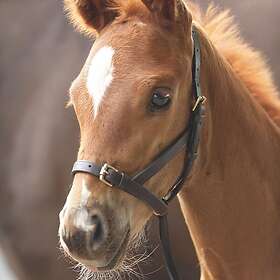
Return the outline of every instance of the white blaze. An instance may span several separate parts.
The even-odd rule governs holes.
[[[86,222],[88,218],[88,213],[85,207],[87,206],[87,203],[91,195],[91,193],[89,190],[85,180],[83,178],[82,182],[82,186],[80,203],[81,209],[79,210],[74,222],[76,227],[86,230],[89,230],[93,227],[88,225],[87,224]]]
[[[114,51],[111,47],[105,46],[98,50],[94,56],[90,64],[89,69],[87,80],[87,86],[89,93],[93,99],[94,113],[94,117],[96,117],[98,111],[98,107],[100,106],[102,99],[105,94],[107,89],[111,83],[113,79],[113,72],[114,68],[113,67],[112,62]]]
[[[91,194],[91,193],[88,189],[88,188],[84,179],[82,181],[81,201],[81,206],[86,206]]]

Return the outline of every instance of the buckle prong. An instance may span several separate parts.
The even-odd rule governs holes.
[[[204,96],[199,96],[196,101],[192,110],[194,112],[196,109],[200,104],[204,104],[206,101],[208,99]]]
[[[116,172],[120,172],[117,169],[110,165],[106,163],[102,166],[102,167],[100,171],[99,177],[100,181],[101,181],[107,185],[111,187],[113,187],[113,185],[107,180],[106,179],[106,175],[109,175],[109,169],[110,169]]]

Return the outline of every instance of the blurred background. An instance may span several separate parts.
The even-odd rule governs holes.
[[[58,224],[58,214],[64,203],[71,180],[70,170],[78,149],[79,134],[77,124],[72,109],[65,109],[67,98],[67,92],[71,82],[80,70],[89,52],[92,42],[75,32],[64,17],[62,1],[52,0],[45,1],[31,0],[0,0],[0,7],[0,179],[0,280],[73,280],[79,275],[72,270],[73,264],[66,260],[59,251],[57,234]],[[235,15],[244,36],[255,47],[263,51],[271,65],[276,81],[280,81],[280,60],[279,53],[280,45],[279,20],[280,0],[245,0],[241,1],[229,0],[216,0],[212,1],[222,7],[229,7]],[[170,229],[173,241],[172,246],[180,273],[184,279],[195,280],[199,279],[199,268],[190,239],[185,228],[181,215],[175,202],[170,219]],[[151,263],[145,265],[144,270],[148,273],[162,267],[161,251],[157,250]],[[148,279],[168,279],[164,268],[146,277]],[[152,224],[151,229],[152,249],[158,244],[157,232]],[[206,8],[208,0],[196,1]]]

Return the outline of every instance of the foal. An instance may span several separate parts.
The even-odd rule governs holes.
[[[192,71],[193,43],[191,35],[192,24],[198,29],[202,55],[201,85],[203,93],[208,99],[198,158],[187,184],[179,196],[180,204],[192,237],[201,266],[201,279],[255,279],[280,279],[278,239],[280,233],[279,218],[280,173],[276,171],[280,163],[280,131],[276,124],[280,118],[279,100],[273,95],[275,90],[267,69],[259,55],[250,49],[237,37],[235,28],[225,13],[212,18],[202,17],[194,6],[189,10],[181,1],[145,0],[122,1],[66,0],[66,5],[76,26],[88,33],[97,35],[97,39],[81,72],[70,88],[70,101],[73,105],[80,125],[81,141],[78,159],[102,163],[107,162],[130,175],[143,168],[184,130],[192,107]],[[153,213],[150,208],[132,196],[107,186],[91,175],[77,173],[65,205],[60,215],[60,239],[63,248],[71,257],[93,271],[109,271],[119,268],[131,241],[139,234]],[[175,158],[156,176],[147,182],[147,188],[160,198],[164,195],[181,170],[184,157],[184,152]],[[248,58],[254,58],[248,65]],[[227,39],[231,46],[222,39]]]

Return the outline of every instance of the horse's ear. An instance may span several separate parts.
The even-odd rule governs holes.
[[[188,10],[183,0],[142,0],[142,1],[145,5],[153,14],[156,18],[156,19],[161,21],[162,22],[174,22],[181,23],[189,25],[191,25],[192,19],[191,13]]]
[[[64,0],[65,6],[66,11],[67,11],[72,22],[79,30],[86,33],[90,35],[95,35],[99,33],[105,26],[114,20],[117,15],[115,11],[109,5],[110,1],[106,0]]]

